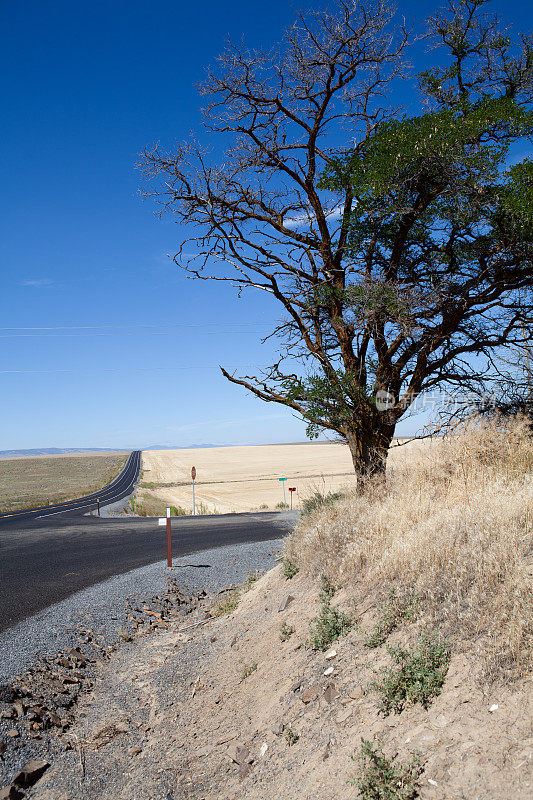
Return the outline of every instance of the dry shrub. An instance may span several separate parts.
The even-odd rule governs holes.
[[[435,623],[464,639],[475,640],[499,671],[511,667],[520,674],[532,667],[533,612],[531,578],[531,514],[533,506],[533,441],[524,420],[502,421],[470,423],[439,442],[439,446],[421,450],[418,459],[409,458],[403,469],[398,463],[385,488],[377,487],[362,498],[351,492],[330,507],[323,508],[302,519],[286,545],[285,556],[307,571],[324,572],[346,585],[362,579],[365,591],[378,591],[395,584],[416,593]]]

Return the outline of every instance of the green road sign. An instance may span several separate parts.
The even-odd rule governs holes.
[[[281,482],[289,480],[285,477],[284,477],[277,479]]]

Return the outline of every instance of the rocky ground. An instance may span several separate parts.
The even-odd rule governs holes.
[[[94,663],[84,669],[77,652],[67,654],[67,664],[53,662],[53,694],[70,698],[73,685],[79,688],[75,714],[66,708],[45,753],[35,753],[50,764],[41,777],[35,764],[35,787],[22,790],[38,800],[147,800],[254,800],[349,799],[359,796],[353,784],[362,737],[380,742],[385,754],[406,762],[417,752],[422,765],[416,796],[430,800],[510,800],[530,797],[533,750],[530,680],[522,679],[511,684],[483,683],[479,654],[464,648],[454,649],[442,693],[426,708],[409,704],[401,713],[379,714],[376,694],[367,690],[377,670],[391,660],[385,644],[373,650],[364,646],[365,634],[375,622],[376,598],[367,596],[352,612],[357,624],[326,653],[307,648],[310,617],[319,610],[318,581],[298,575],[287,582],[279,566],[241,592],[239,604],[225,603],[229,614],[211,617],[214,608],[229,596],[224,592],[215,599],[187,597],[182,613],[167,614],[162,598],[152,607],[131,607],[132,638],[111,652],[94,653]],[[40,698],[30,691],[2,707],[22,717],[7,721],[20,727],[41,726]],[[417,635],[420,622],[411,622],[391,635],[386,643],[396,645]],[[348,598],[340,592],[334,601],[348,610]],[[294,632],[280,640],[281,623]],[[65,676],[77,679],[78,683],[64,683]],[[30,779],[19,776],[18,785]]]

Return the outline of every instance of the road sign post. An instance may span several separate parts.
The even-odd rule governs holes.
[[[100,518],[100,500],[98,497],[97,501],[98,515]]]
[[[196,469],[194,465],[191,470],[192,485],[193,497],[193,515],[195,515],[195,487]]]
[[[291,501],[291,505],[290,507],[292,512],[293,508],[293,492],[297,491],[296,490],[296,487],[289,487],[288,492],[289,490]]]
[[[280,483],[281,481],[283,486],[284,502],[284,506],[286,509],[287,505],[286,500],[285,483],[287,480],[286,476],[278,479]]]
[[[171,511],[170,507],[166,507],[166,522],[167,544],[167,565],[170,569],[172,566],[172,558],[171,535]]]

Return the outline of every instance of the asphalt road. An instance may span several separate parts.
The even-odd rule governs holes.
[[[0,513],[0,529],[6,525],[10,526],[14,521],[35,519],[44,517],[62,515],[68,512],[69,515],[82,515],[97,508],[99,501],[101,505],[108,505],[130,495],[133,491],[136,482],[139,476],[141,464],[141,451],[132,451],[123,469],[115,479],[101,490],[74,500],[34,509],[27,509],[10,513]]]
[[[159,526],[157,518],[102,518],[76,515],[76,511],[38,519],[5,519],[0,526],[0,631],[5,629],[80,590],[110,577],[166,558],[166,531],[164,526]],[[278,538],[293,527],[297,513],[278,513],[238,514],[172,518],[173,557],[179,557],[194,552],[224,545],[267,540]]]

